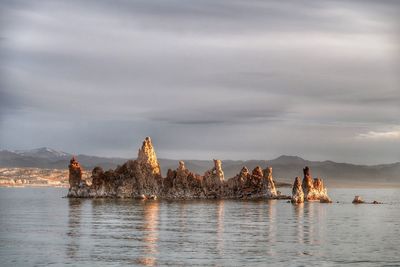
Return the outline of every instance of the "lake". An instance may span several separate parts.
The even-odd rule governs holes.
[[[169,266],[270,266],[400,266],[400,189],[329,189],[329,194],[335,202],[331,204],[309,203],[295,206],[283,200],[261,201],[230,200],[156,201],[97,199],[71,199],[63,198],[68,190],[59,188],[0,188],[0,266],[94,266]],[[378,200],[385,203],[380,205],[355,205],[350,203],[356,194],[368,201]]]

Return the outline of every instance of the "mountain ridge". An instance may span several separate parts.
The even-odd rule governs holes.
[[[328,184],[338,184],[342,182],[382,184],[387,184],[400,185],[400,162],[386,164],[368,165],[335,162],[330,160],[320,161],[312,161],[304,159],[298,156],[282,155],[274,159],[268,160],[222,160],[226,179],[232,177],[239,173],[241,168],[245,166],[252,169],[259,165],[263,167],[269,166],[273,166],[274,177],[286,182],[292,182],[294,177],[302,175],[302,168],[307,165],[311,168],[314,176],[323,177]],[[35,149],[27,150],[0,150],[0,167],[29,168],[64,169],[68,167],[68,163],[73,154],[44,147]],[[89,170],[96,166],[100,166],[105,169],[112,169],[122,164],[128,160],[127,158],[109,157],[103,157],[80,154],[76,156],[83,167]],[[202,174],[213,166],[212,160],[184,160],[187,168],[196,173]],[[179,159],[171,159],[159,158],[162,174],[166,174],[168,168],[177,169]]]

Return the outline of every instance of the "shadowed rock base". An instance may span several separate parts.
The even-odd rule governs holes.
[[[71,159],[71,164],[69,165],[70,177],[70,186],[68,197],[100,197],[153,199],[157,198],[170,199],[183,199],[232,198],[243,198],[248,199],[257,198],[280,199],[290,199],[290,197],[284,196],[277,193],[273,179],[271,166],[263,170],[259,165],[250,173],[246,167],[242,168],[241,172],[234,177],[225,181],[221,160],[214,159],[214,167],[206,172],[203,176],[196,174],[186,169],[184,162],[180,161],[177,169],[173,170],[169,169],[165,178],[161,176],[160,167],[150,137],[146,137],[139,152],[137,160],[130,160],[113,170],[104,171],[101,167],[95,167],[92,172],[92,184],[89,186],[82,180],[81,175],[82,170],[75,158]]]

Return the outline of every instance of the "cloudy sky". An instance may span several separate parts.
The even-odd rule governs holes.
[[[134,157],[144,136],[152,136],[159,157],[195,159],[271,159],[283,154],[296,155],[309,159],[372,164],[400,161],[400,1],[237,1],[233,0],[177,1],[162,0],[124,1],[54,1],[36,1],[0,0],[0,149],[25,149],[46,146],[77,154],[82,153],[107,156]]]

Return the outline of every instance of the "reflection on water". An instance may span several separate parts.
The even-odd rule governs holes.
[[[265,205],[267,209],[268,213],[267,218],[268,218],[268,222],[267,227],[268,228],[267,233],[267,240],[272,243],[277,241],[276,237],[276,233],[277,231],[276,226],[275,219],[277,215],[277,211],[276,210],[277,206],[275,204],[276,200],[272,200],[268,202],[268,205]],[[269,254],[272,255],[274,254],[270,245],[269,248]]]
[[[137,263],[147,266],[156,266],[156,257],[158,253],[157,247],[158,235],[159,206],[159,201],[143,201],[144,212],[143,217],[144,221],[143,223],[143,227],[139,227],[139,230],[143,232],[143,248],[144,246],[143,254],[137,259]]]
[[[297,238],[297,243],[302,244],[304,243],[304,217],[303,219],[304,204],[302,203],[303,204],[294,205],[292,206],[294,210],[294,213],[295,217],[293,221],[295,222],[295,235]]]
[[[185,201],[142,201],[123,199],[71,199],[59,198],[64,192],[54,189],[36,191],[32,189],[0,189],[0,254],[1,266],[41,266],[52,265],[61,266],[70,264],[80,266],[119,266],[123,265],[142,266],[261,266],[269,265],[282,266],[339,266],[344,264],[362,266],[399,265],[400,229],[400,190],[378,190],[361,192],[365,199],[376,198],[387,202],[383,205],[354,205],[350,203],[354,196],[351,190],[332,190],[331,197],[338,196],[340,203],[325,204],[313,203],[293,205],[284,201],[235,201],[231,200]]]
[[[67,251],[66,253],[68,257],[72,259],[77,258],[77,254],[79,253],[80,236],[81,210],[81,206],[82,204],[81,199],[68,199],[69,208],[68,211],[68,225],[67,234],[69,242],[67,245]]]
[[[225,255],[224,254],[224,242],[223,238],[224,232],[224,201],[222,200],[218,200],[216,204],[216,215],[217,221],[216,219],[217,225],[216,223],[217,235],[217,251],[219,256]]]

